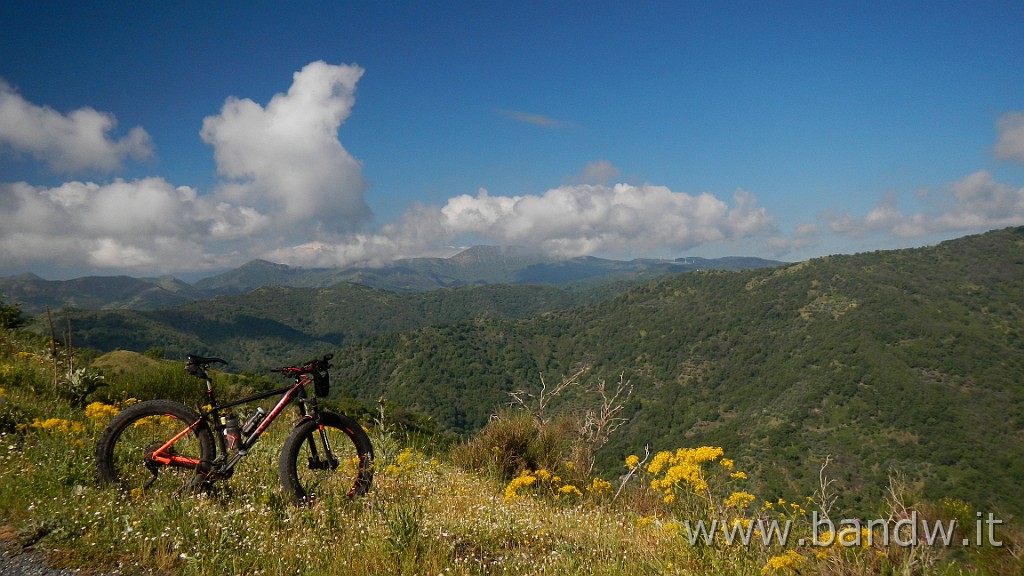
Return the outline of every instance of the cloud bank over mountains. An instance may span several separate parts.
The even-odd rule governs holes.
[[[968,231],[1024,224],[1024,190],[997,182],[991,173],[981,170],[921,199],[931,209],[910,213],[900,211],[895,193],[886,194],[869,214],[857,216],[838,211],[822,214],[819,222],[803,222],[787,233],[780,231],[777,219],[750,191],[736,190],[728,202],[707,192],[689,193],[657,185],[614,182],[622,173],[609,160],[596,160],[560,186],[533,194],[500,197],[480,188],[475,195],[454,191],[443,206],[413,204],[399,220],[373,229],[366,194],[370,193],[361,162],[349,153],[338,138],[339,128],[352,113],[362,68],[352,65],[331,65],[318,60],[295,72],[290,88],[263,105],[247,98],[228,97],[218,114],[203,118],[199,137],[212,148],[219,182],[210,191],[155,176],[130,181],[115,177],[127,161],[153,158],[154,146],[143,127],[132,127],[123,137],[115,137],[115,115],[85,107],[65,113],[31,102],[0,79],[0,153],[38,162],[59,173],[81,178],[52,187],[0,180],[0,252],[4,269],[36,265],[140,273],[159,273],[230,267],[257,257],[295,265],[338,266],[441,253],[463,240],[526,246],[565,256],[597,254],[631,257],[687,250],[705,245],[757,239],[774,255],[816,244],[824,234],[856,237],[874,233],[908,239],[941,232]],[[1002,161],[1024,163],[1024,112],[1008,112],[995,123],[998,136],[992,152]],[[552,125],[546,117],[499,111],[515,120]],[[87,179],[99,174],[110,179],[98,183]]]
[[[48,165],[51,169],[63,173],[90,171],[109,173],[121,169],[125,158],[140,160],[150,158],[153,153],[150,137],[142,127],[132,128],[124,138],[113,140],[109,134],[116,126],[117,122],[113,114],[100,112],[88,107],[81,108],[64,115],[48,107],[35,105],[25,99],[8,83],[0,78],[0,150],[6,147],[18,154],[25,154]]]

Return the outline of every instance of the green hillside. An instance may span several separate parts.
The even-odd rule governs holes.
[[[628,406],[630,422],[603,452],[604,463],[614,462],[647,446],[719,444],[754,471],[768,494],[812,493],[821,461],[832,455],[831,473],[841,482],[841,496],[847,508],[878,502],[890,469],[902,471],[932,498],[953,497],[1019,514],[1024,507],[1024,357],[1024,229],[1017,228],[951,241],[934,247],[821,258],[778,269],[737,272],[706,272],[677,275],[630,291],[599,304],[544,314],[527,320],[476,321],[384,336],[344,349],[338,358],[337,380],[350,380],[353,392],[367,401],[385,397],[428,412],[445,428],[466,433],[481,427],[513,390],[555,380],[583,362],[591,366],[590,380],[616,380],[621,373],[637,387]]]
[[[161,347],[170,358],[180,358],[189,353],[213,354],[225,358],[234,370],[258,370],[277,365],[282,359],[315,355],[381,334],[405,331],[425,326],[452,323],[470,318],[527,317],[558,308],[567,308],[588,297],[585,293],[569,293],[553,287],[498,285],[435,290],[427,293],[395,293],[352,284],[338,284],[327,288],[263,287],[244,295],[224,296],[165,309],[144,311],[112,310],[95,311],[79,310],[71,312],[75,346],[105,351],[124,349],[140,352]],[[35,327],[38,332],[48,328],[40,317]]]
[[[0,294],[21,308],[27,315],[43,314],[48,307],[55,308],[65,307],[88,309],[152,309],[175,306],[205,296],[201,292],[185,283],[169,277],[150,279],[138,279],[125,276],[87,277],[61,281],[49,281],[32,274],[24,274],[16,276],[0,278]]]

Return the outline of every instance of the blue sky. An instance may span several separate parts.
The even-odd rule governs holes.
[[[568,256],[588,254],[615,258],[750,255],[794,261],[820,255],[913,246],[1024,222],[1024,3],[980,2],[574,2],[102,3],[7,2],[0,5],[0,276],[32,271],[50,279],[89,274],[183,274],[227,268],[257,257],[300,266],[350,265],[423,255],[446,255],[468,244],[517,244]]]

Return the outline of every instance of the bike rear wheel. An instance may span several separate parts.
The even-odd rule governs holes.
[[[279,463],[279,474],[283,491],[295,503],[311,502],[334,496],[360,496],[368,491],[372,482],[372,464],[374,456],[370,440],[360,425],[346,416],[333,413],[322,413],[319,421],[309,420],[300,423],[287,438],[283,447]]]
[[[98,441],[96,451],[96,465],[100,481],[118,485],[130,492],[178,492],[191,486],[199,462],[211,462],[215,456],[214,440],[210,429],[193,410],[178,402],[167,400],[150,400],[130,406],[112,419]],[[155,458],[153,452],[184,431],[180,438]]]

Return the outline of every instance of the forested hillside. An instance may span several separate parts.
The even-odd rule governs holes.
[[[567,308],[590,296],[585,293],[571,293],[552,287],[520,285],[497,285],[436,290],[425,293],[397,293],[351,284],[338,284],[327,288],[263,287],[244,295],[223,296],[165,309],[144,311],[122,310],[70,311],[74,345],[104,351],[123,349],[140,352],[159,347],[169,358],[182,358],[189,353],[216,355],[229,361],[230,369],[255,371],[333,350],[376,335],[410,330],[424,326],[451,323],[472,318],[528,317],[557,308]],[[44,318],[37,318],[35,329],[42,332],[48,329]],[[56,323],[63,326],[65,312],[60,310]]]
[[[819,466],[829,455],[845,506],[874,506],[891,470],[901,471],[933,498],[954,497],[1020,514],[1024,506],[1024,347],[1024,229],[1018,228],[950,241],[934,247],[821,258],[775,270],[684,273],[627,292],[608,301],[522,320],[475,321],[381,336],[341,350],[335,380],[350,382],[348,390],[368,402],[381,397],[429,412],[443,427],[464,433],[481,427],[513,390],[540,386],[541,375],[551,383],[582,365],[590,365],[589,381],[615,381],[621,373],[636,387],[627,408],[630,420],[601,455],[610,464],[646,446],[721,445],[761,479],[768,494],[810,494],[817,485]]]

